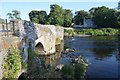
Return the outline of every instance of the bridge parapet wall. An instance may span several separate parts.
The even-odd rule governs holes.
[[[41,42],[43,44],[44,50],[47,52],[44,54],[51,54],[55,52],[56,51],[55,46],[56,33],[55,26],[53,25],[47,25],[35,24],[37,33],[37,38],[38,36],[39,41],[36,42]]]

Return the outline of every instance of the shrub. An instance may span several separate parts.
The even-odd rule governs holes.
[[[74,71],[72,66],[66,64],[66,66],[65,64],[61,71],[62,75],[66,78],[72,78],[73,77],[73,73]]]
[[[7,58],[4,64],[4,68],[5,72],[4,70],[4,76],[3,77],[10,80],[11,79],[15,79],[18,75],[19,71],[20,73],[21,67],[21,59],[20,52],[18,50],[12,49],[10,50],[10,54]]]
[[[74,76],[76,79],[77,80],[81,79],[81,78],[83,75],[85,68],[83,67],[86,67],[82,64],[76,64],[75,67],[75,71]]]

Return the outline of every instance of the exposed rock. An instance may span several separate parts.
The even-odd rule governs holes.
[[[61,69],[65,66],[62,64],[60,64],[55,67],[55,71],[63,70]]]

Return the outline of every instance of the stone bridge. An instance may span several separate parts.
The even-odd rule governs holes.
[[[28,43],[29,45],[27,46],[31,46],[33,49],[37,50],[35,49],[39,50],[38,49],[40,50],[41,49],[44,51],[42,52],[37,54],[40,54],[45,55],[55,53],[56,50],[55,45],[57,45],[61,43],[59,42],[63,40],[63,27],[51,25],[44,25],[38,24],[34,24],[30,22],[24,21],[19,21],[20,26],[19,27],[20,38],[21,37],[25,38],[26,35],[28,39]]]
[[[26,62],[28,59],[28,48],[30,48],[36,51],[38,51],[38,54],[43,55],[48,55],[56,52],[56,48],[55,46],[59,44],[60,44],[60,43],[63,39],[63,34],[64,32],[63,27],[51,25],[47,25],[35,24],[29,21],[24,21],[22,20],[18,21],[14,21],[14,24],[13,21],[8,24],[7,27],[8,25],[8,30],[6,33],[5,28],[6,25],[0,25],[0,43],[1,43],[0,46],[0,80],[2,77],[2,65],[4,62],[4,58],[8,56],[6,56],[7,54],[7,50],[12,46],[17,49],[21,49],[19,50],[24,54],[21,54],[22,60],[24,62]],[[1,27],[4,27],[4,29],[2,32],[2,28]],[[12,35],[13,34],[15,35]]]

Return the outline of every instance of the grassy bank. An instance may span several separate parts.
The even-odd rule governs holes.
[[[114,35],[118,35],[119,33],[119,29],[109,28],[103,28],[99,29],[77,29],[79,30],[75,29],[71,29],[67,30],[65,28],[64,33],[64,35],[67,36],[73,36],[82,35],[86,35],[99,36],[105,36]]]

